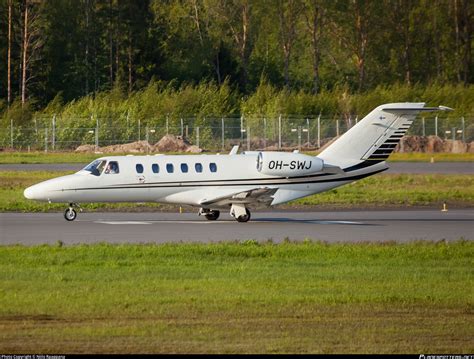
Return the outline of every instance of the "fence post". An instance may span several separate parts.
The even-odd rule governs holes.
[[[13,125],[13,119],[11,119],[10,124],[10,137],[11,147],[12,151],[14,147],[13,132],[14,132]]]
[[[318,150],[321,146],[321,126],[320,122],[321,118],[321,112],[318,116],[317,121],[317,142]]]
[[[55,148],[55,140],[56,120],[56,116],[54,113],[52,120],[52,149],[54,152]]]
[[[126,129],[127,137],[127,141],[129,141],[130,132],[129,131],[129,109],[127,110],[126,123]]]
[[[438,117],[436,114],[435,119],[435,136],[438,136]]]
[[[336,136],[339,137],[339,119],[336,119]]]
[[[426,118],[422,117],[422,136],[424,137],[426,136],[425,127],[425,119]]]
[[[96,119],[96,128],[95,139],[95,143],[96,151],[98,151],[99,147],[99,120],[97,116]]]
[[[264,126],[263,140],[264,144],[264,150],[267,146],[266,145],[266,119],[265,117],[263,118]]]
[[[309,118],[306,118],[307,126],[307,148],[311,147],[310,146],[310,123]]]
[[[461,119],[462,123],[462,141],[465,142],[465,122],[464,115]]]
[[[200,140],[199,131],[199,127],[200,126],[196,127],[196,144],[199,149],[200,146]]]
[[[141,121],[139,117],[138,119],[138,141],[142,140],[141,139]]]
[[[301,134],[302,126],[298,126],[298,150],[301,151]]]
[[[250,151],[251,144],[250,143],[250,128],[251,127],[247,126],[247,134],[246,132],[247,138],[247,150]]]
[[[166,133],[168,136],[169,132],[169,118],[167,114],[166,119]]]
[[[49,152],[48,151],[48,129],[49,128],[45,127],[45,153]]]
[[[185,136],[184,135],[184,125],[183,118],[180,118],[181,130],[181,137]]]
[[[278,145],[278,149],[281,149],[281,144],[282,146],[281,139],[281,114],[279,115],[278,128],[278,136],[279,140]]]
[[[149,153],[149,131],[148,126],[147,124],[145,129],[146,131],[145,139],[146,137],[147,147],[147,153]]]
[[[224,119],[222,116],[221,120],[221,124],[222,140],[222,151],[225,151],[225,128]]]
[[[241,115],[240,122],[240,126],[241,140],[241,144],[243,141],[243,131],[244,133],[243,128],[243,115]]]

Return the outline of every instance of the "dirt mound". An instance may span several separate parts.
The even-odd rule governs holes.
[[[94,145],[80,145],[80,146],[76,148],[75,152],[82,153],[94,153],[96,148]]]
[[[250,144],[252,149],[262,149],[264,148],[266,143],[263,138],[257,137],[252,137],[250,140]],[[248,143],[245,140],[244,144]]]
[[[159,142],[155,144],[154,149],[157,152],[186,152],[191,145],[181,137],[168,134],[161,138]],[[196,147],[198,146],[193,146]]]
[[[425,149],[427,145],[428,141],[427,137],[417,136],[406,136],[401,139],[396,151],[401,152],[425,152]]]
[[[471,143],[465,143],[459,140],[451,141],[453,140],[444,140],[437,136],[406,136],[401,139],[400,144],[396,147],[395,152],[416,152],[435,153],[439,152],[454,153],[465,153],[471,151]]]
[[[148,153],[152,151],[152,146],[146,141],[137,141],[132,143],[112,145],[100,148],[101,152],[108,153]]]
[[[468,149],[467,152],[470,153],[474,153],[474,140],[472,143],[471,141],[468,145]]]
[[[170,152],[200,153],[204,151],[200,148],[191,144],[180,136],[166,135],[153,146],[146,141],[140,141],[124,144],[120,144],[97,148],[93,145],[82,145],[76,148],[75,152],[82,153],[93,153],[97,152],[108,153],[147,153]],[[435,153],[439,152],[454,153],[474,153],[474,142],[466,143],[459,140],[444,140],[437,136],[404,136],[395,149],[395,152],[416,152]],[[260,149],[264,147],[264,140],[254,137],[251,141],[251,146],[252,150]],[[336,141],[337,138],[324,139],[321,141],[322,147],[318,150],[322,151]],[[277,145],[268,141],[267,146],[264,150],[269,151],[279,151]],[[286,143],[283,143],[282,150],[290,151],[299,148],[296,146],[290,146]],[[316,144],[304,143],[302,149],[314,149]],[[244,142],[242,148],[246,148],[246,142]]]
[[[169,135],[165,135],[159,142],[154,145],[152,145],[146,141],[138,141],[130,143],[112,145],[98,148],[97,151],[105,153],[139,153],[174,152],[202,153],[202,149],[194,145],[192,145],[179,136]],[[92,153],[96,152],[96,147],[93,145],[80,145],[74,152],[88,153]]]
[[[185,152],[190,153],[199,153],[203,152],[203,150],[197,146],[196,145],[192,145],[188,147]]]

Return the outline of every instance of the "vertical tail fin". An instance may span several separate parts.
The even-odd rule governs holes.
[[[452,110],[450,108],[442,106],[438,107],[424,107],[426,103],[392,103],[379,106],[362,119],[361,121],[345,133],[330,146],[317,156],[326,163],[339,166],[342,168],[352,166],[364,161],[374,161],[374,163],[386,160],[410,127],[418,113],[421,112]]]

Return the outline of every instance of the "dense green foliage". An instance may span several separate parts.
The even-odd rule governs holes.
[[[0,8],[0,146],[5,147],[13,142],[22,148],[46,141],[38,138],[56,115],[57,139],[67,148],[95,141],[89,132],[100,118],[99,142],[104,143],[126,142],[144,138],[137,126],[158,126],[156,137],[163,134],[165,126],[178,129],[181,118],[194,118],[191,127],[200,127],[201,145],[214,143],[220,135],[220,117],[235,117],[236,122],[227,126],[238,128],[240,116],[244,116],[254,135],[262,136],[262,118],[270,119],[267,132],[274,133],[277,116],[306,118],[319,116],[344,119],[346,128],[381,102],[420,101],[453,107],[456,111],[449,115],[457,120],[446,128],[459,127],[459,117],[474,114],[474,75],[472,55],[474,2],[466,0],[408,1],[330,0],[281,0],[277,1],[221,0],[148,0],[144,1],[64,0],[33,1],[29,0],[1,0]],[[228,137],[241,137],[239,128]],[[325,136],[332,137],[336,132],[328,130]],[[189,137],[196,136],[190,127]],[[473,126],[466,133],[474,133]]]
[[[472,241],[363,244],[327,244],[306,240],[301,243],[259,243],[250,240],[239,243],[140,245],[115,245],[105,244],[66,246],[0,246],[0,350],[7,352],[88,352],[245,353],[286,352],[295,353],[342,353],[472,352],[473,281],[474,277],[472,266],[474,246]]]
[[[176,88],[171,83],[153,82],[140,90],[127,94],[117,87],[111,90],[89,95],[67,103],[56,97],[44,108],[36,109],[29,103],[22,107],[20,102],[14,103],[0,118],[0,146],[9,146],[13,137],[15,147],[44,148],[45,127],[49,132],[49,140],[51,149],[52,118],[56,121],[56,141],[61,142],[61,148],[74,148],[81,144],[94,144],[94,130],[99,123],[99,141],[101,145],[130,142],[145,138],[146,127],[157,130],[149,139],[154,144],[168,131],[174,135],[182,133],[181,123],[188,127],[187,133],[190,141],[196,143],[196,128],[200,127],[200,145],[207,149],[221,149],[221,118],[225,117],[226,139],[240,138],[241,115],[244,119],[243,126],[251,128],[250,135],[263,137],[264,131],[263,118],[266,118],[265,137],[274,143],[278,137],[278,117],[282,116],[283,141],[290,140],[295,141],[290,129],[295,126],[307,126],[306,118],[311,120],[309,127],[313,143],[317,132],[317,118],[321,113],[321,139],[337,136],[335,119],[339,119],[341,132],[354,124],[354,118],[360,118],[382,103],[406,101],[422,101],[432,105],[442,104],[453,107],[456,111],[440,114],[439,135],[443,135],[445,130],[461,126],[461,117],[465,118],[466,128],[465,137],[469,142],[474,139],[473,117],[468,115],[474,113],[474,86],[449,85],[411,86],[404,85],[380,86],[362,93],[350,93],[347,88],[337,88],[322,91],[315,95],[309,92],[280,89],[264,80],[251,95],[243,96],[226,81],[221,85],[203,82],[196,85],[186,85]],[[434,114],[427,122],[427,134],[434,134]],[[414,126],[415,134],[421,134],[421,121],[417,121]],[[15,130],[11,134],[11,123]]]
[[[22,102],[29,100],[44,106],[58,95],[66,102],[118,87],[129,93],[146,87],[152,79],[166,82],[176,89],[187,83],[213,82],[219,85],[228,80],[232,87],[244,94],[253,94],[263,78],[278,88],[316,93],[344,88],[350,92],[372,89],[382,84],[414,84],[453,83],[472,84],[474,80],[472,53],[472,22],[474,4],[469,0],[408,1],[286,0],[282,1],[216,0],[148,0],[144,1],[66,0],[33,1],[29,0],[1,0],[0,5],[0,98],[7,99],[7,55],[10,48],[11,101],[26,92]],[[12,33],[8,39],[9,22]]]

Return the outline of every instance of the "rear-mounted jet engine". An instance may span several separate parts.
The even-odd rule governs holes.
[[[287,177],[300,176],[312,174],[323,171],[324,163],[320,158],[297,153],[271,152],[259,152],[257,159],[257,170],[261,173],[266,175]]]

